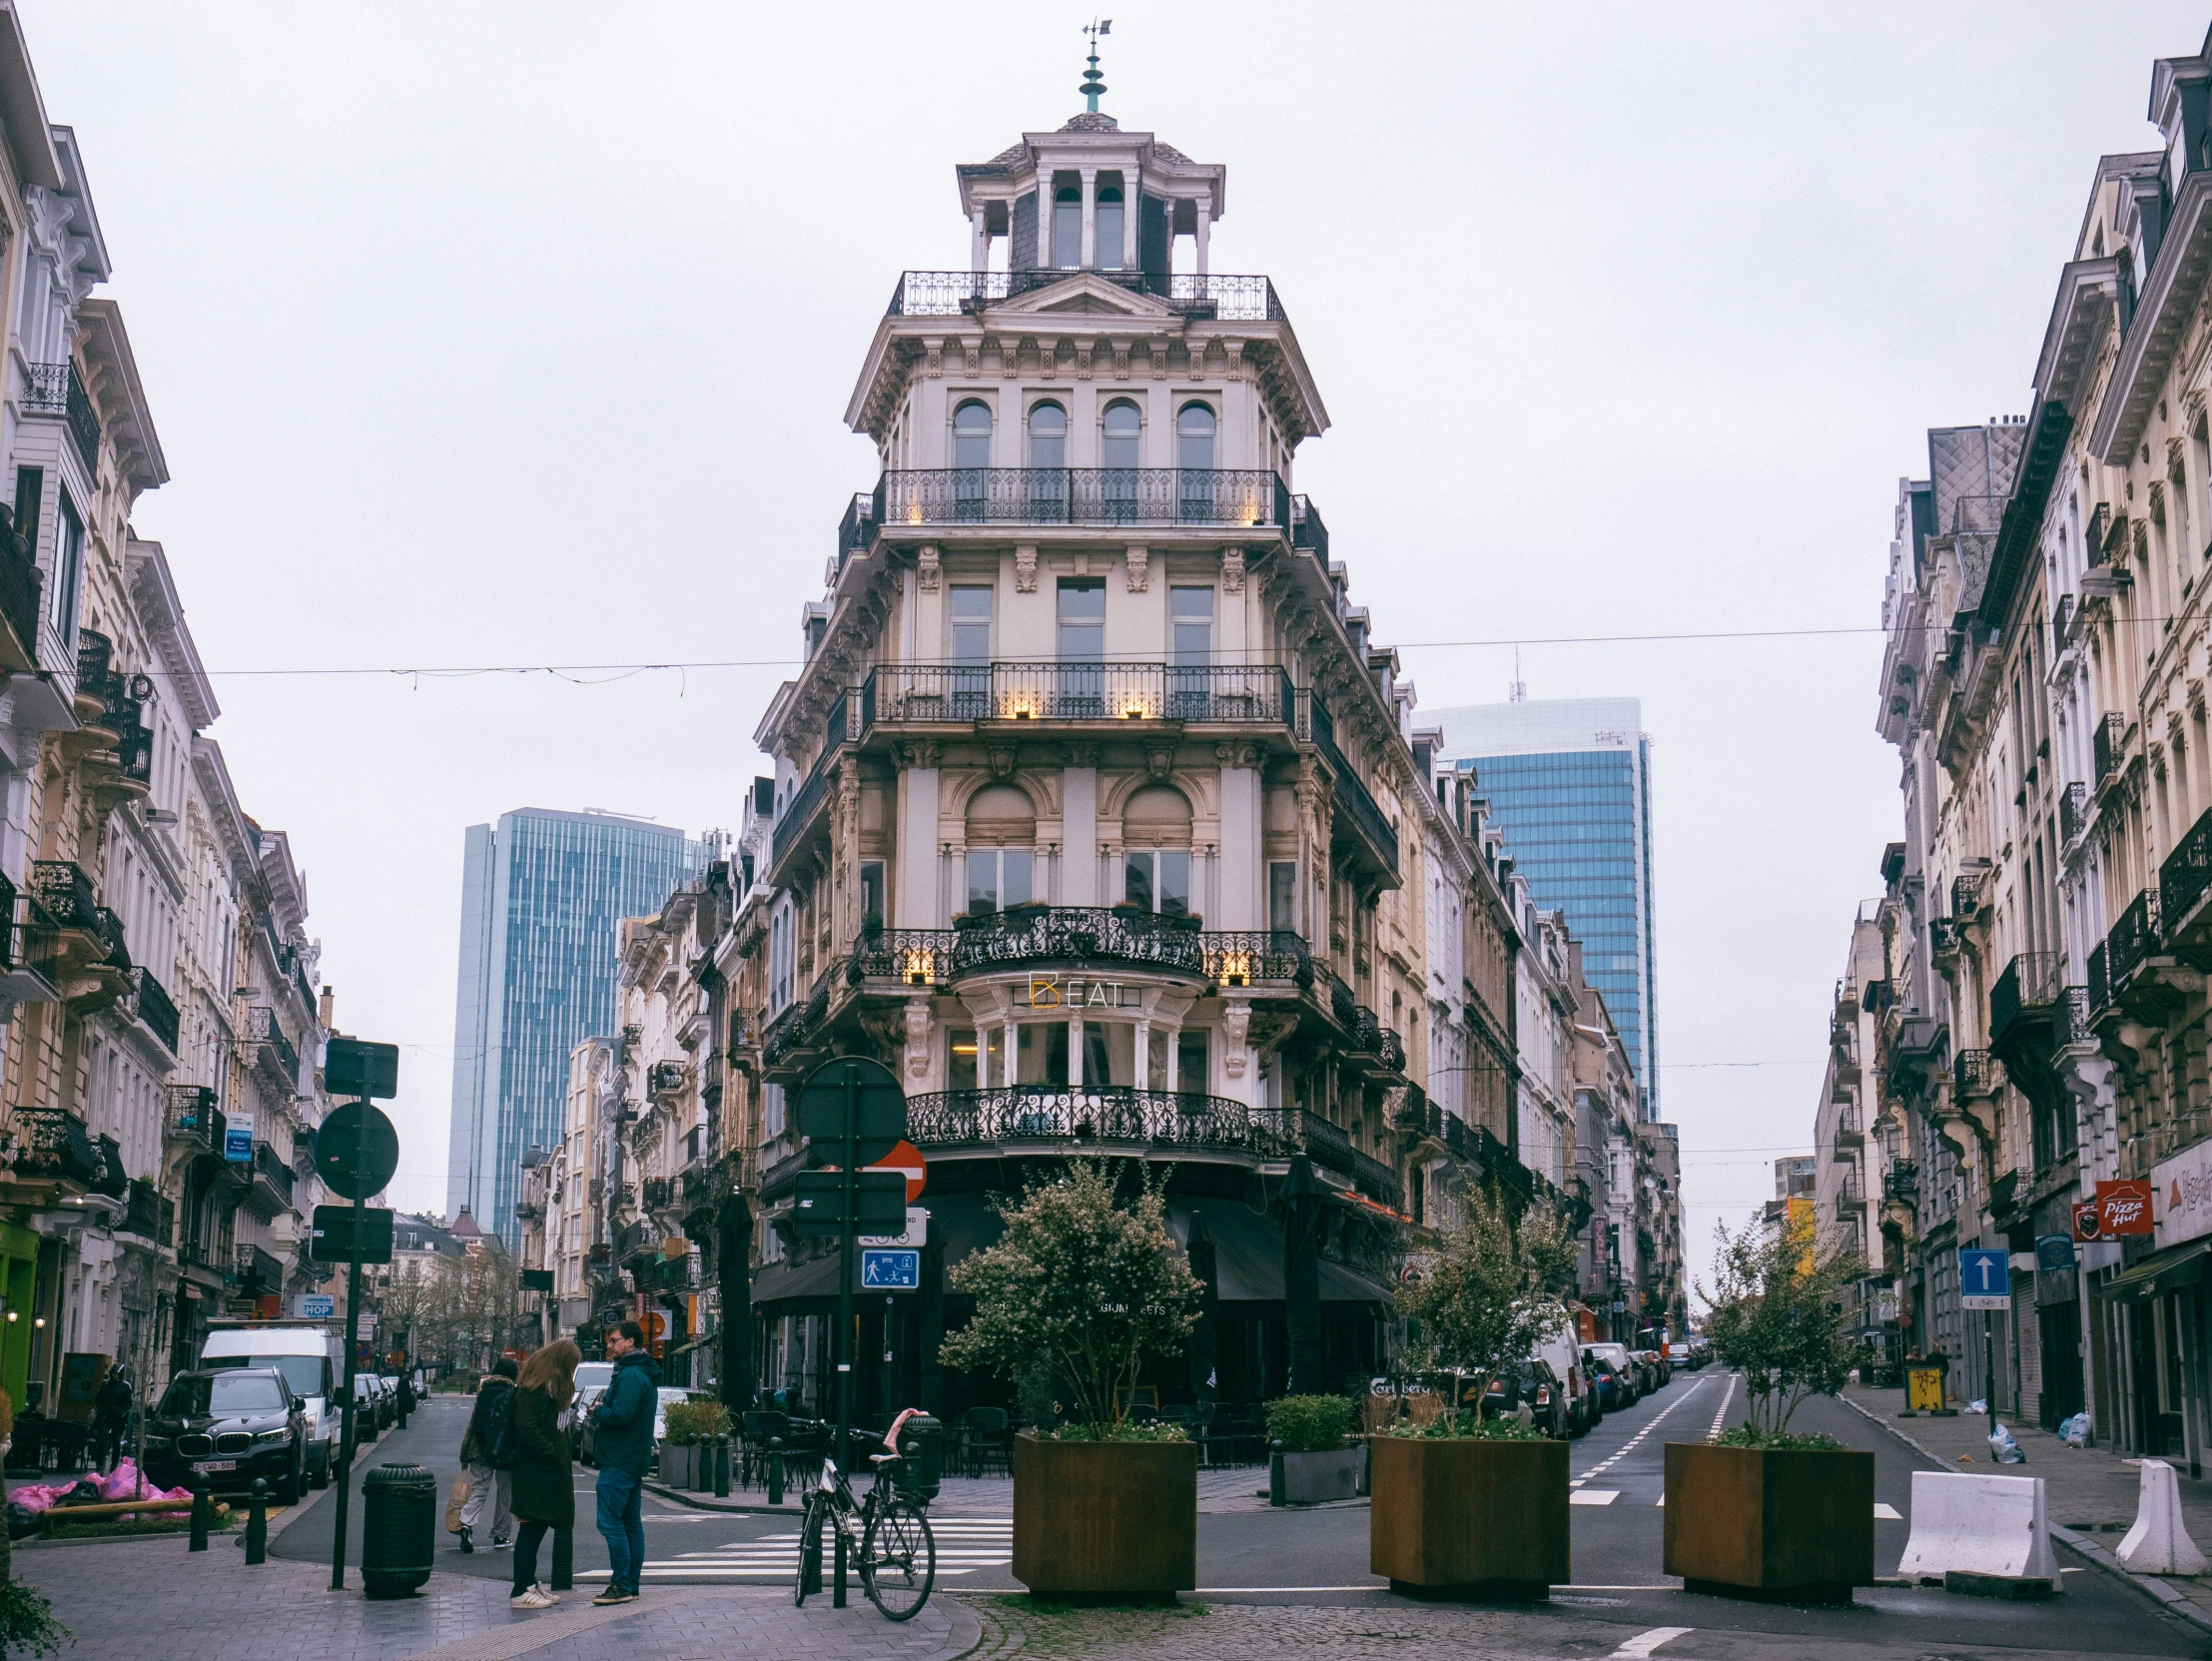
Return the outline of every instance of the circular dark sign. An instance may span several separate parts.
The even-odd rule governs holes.
[[[801,1135],[809,1139],[810,1164],[839,1163],[844,1159],[848,1111],[854,1116],[850,1133],[858,1138],[858,1165],[865,1167],[879,1163],[907,1134],[907,1102],[897,1078],[885,1065],[863,1057],[834,1058],[815,1069],[800,1089],[796,1121]]]
[[[315,1137],[315,1161],[318,1174],[327,1188],[346,1199],[367,1201],[385,1187],[395,1173],[399,1152],[396,1131],[388,1117],[370,1103],[359,1102],[340,1106],[328,1115]]]

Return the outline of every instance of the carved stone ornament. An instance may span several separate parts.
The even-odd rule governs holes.
[[[905,1007],[905,1065],[909,1079],[919,1084],[927,1080],[931,1069],[933,1024],[929,996],[909,997]]]
[[[1020,371],[1020,351],[1021,343],[1019,339],[1002,338],[998,341],[1001,373],[1004,379],[1011,380],[1018,378]]]
[[[1011,742],[993,744],[988,751],[988,767],[993,778],[1001,782],[1009,781],[1015,772],[1017,761],[1017,747]]]
[[[932,337],[925,340],[927,369],[929,375],[934,378],[942,375],[945,342],[942,337]]]
[[[1230,1078],[1242,1078],[1248,1064],[1249,1054],[1246,1043],[1251,1019],[1250,1004],[1240,1000],[1230,1000],[1224,1005],[1223,1028],[1226,1044],[1224,1059],[1225,1071]]]
[[[1098,768],[1103,755],[1104,745],[1096,742],[1069,743],[1064,747],[1065,765],[1071,768]]]
[[[1038,341],[1039,353],[1039,378],[1048,382],[1056,380],[1059,370],[1059,353],[1062,342],[1058,337],[1040,337]]]
[[[1148,775],[1155,781],[1166,782],[1170,777],[1173,761],[1173,747],[1169,744],[1155,744],[1147,747],[1146,755]]]
[[[1245,379],[1245,367],[1242,361],[1245,342],[1232,340],[1223,343],[1226,359],[1226,376],[1229,381],[1241,381]]]
[[[1017,592],[1031,593],[1036,591],[1038,552],[1036,545],[1020,545],[1015,549]]]
[[[1260,754],[1257,745],[1222,742],[1215,745],[1214,750],[1217,762],[1221,767],[1250,769],[1256,767]]]
[[[1239,546],[1224,549],[1222,559],[1222,591],[1228,594],[1242,594],[1245,571],[1245,550]]]
[[[918,552],[917,567],[919,592],[933,594],[940,591],[942,574],[940,549],[934,545],[924,545]]]
[[[980,374],[982,365],[984,338],[980,335],[965,339],[962,343],[966,372],[971,376]]]
[[[1186,343],[1188,379],[1195,382],[1204,379],[1207,345],[1204,340],[1193,340]]]
[[[1113,379],[1117,382],[1125,382],[1129,379],[1131,355],[1129,345],[1124,342],[1115,344],[1112,349],[1113,365]]]
[[[1075,363],[1076,380],[1086,382],[1093,380],[1093,362],[1098,343],[1087,341],[1080,341],[1076,344]]]
[[[1132,545],[1125,549],[1126,588],[1129,593],[1145,592],[1148,585],[1148,547]]]
[[[935,769],[941,764],[943,744],[938,741],[921,742],[904,742],[895,747],[895,756],[899,767],[903,769]]]
[[[1164,381],[1168,372],[1168,342],[1163,338],[1155,338],[1148,343],[1148,356],[1151,378],[1155,381]]]

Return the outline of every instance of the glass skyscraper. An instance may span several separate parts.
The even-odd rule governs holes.
[[[530,1146],[553,1147],[559,1138],[570,1050],[583,1039],[612,1031],[621,919],[658,913],[672,890],[701,868],[704,847],[673,828],[606,814],[522,809],[466,830],[449,1148],[447,1216],[467,1210],[481,1229],[514,1244],[523,1155]]]
[[[1490,802],[1490,819],[1539,907],[1561,911],[1583,949],[1585,976],[1601,992],[1637,1075],[1643,1119],[1659,1121],[1654,1000],[1656,965],[1653,896],[1649,746],[1635,698],[1515,702],[1421,713],[1422,725],[1442,725],[1445,756],[1476,773],[1476,792]]]

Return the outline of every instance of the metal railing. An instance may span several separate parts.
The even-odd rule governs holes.
[[[1268,277],[1257,275],[1095,270],[1081,271],[1048,268],[1016,271],[905,271],[886,310],[889,316],[961,316],[1078,277],[1104,281],[1162,302],[1185,317],[1221,321],[1284,321],[1284,312]]]
[[[876,928],[863,930],[856,938],[851,956],[846,961],[847,980],[855,984],[868,979],[891,979],[908,986],[929,987],[949,985],[955,934],[952,930],[895,930]]]
[[[2183,928],[2212,882],[2212,810],[2207,810],[2183,836],[2161,866],[2158,885],[2162,919],[2167,931]]]
[[[91,880],[73,863],[58,861],[33,861],[30,872],[30,892],[52,927],[101,934],[100,909]]]
[[[1276,665],[1174,665],[1158,662],[1068,661],[1043,659],[968,664],[881,665],[864,682],[865,729],[876,724],[1012,720],[1108,722],[1166,720],[1200,723],[1291,725],[1295,711],[1286,679]]]
[[[101,430],[99,419],[73,362],[27,364],[27,388],[23,407],[26,414],[65,417],[88,474],[97,475]]]
[[[2087,987],[2086,992],[2088,1008],[2093,1013],[2108,1007],[2110,999],[2110,985],[2107,968],[2107,954],[2105,942],[2100,941],[2090,951],[2087,966]]]
[[[670,1206],[674,1198],[673,1184],[666,1178],[654,1178],[645,1180],[641,1188],[641,1201],[646,1210],[662,1210]]]
[[[1994,1057],[1988,1050],[1974,1049],[1959,1052],[1954,1059],[1953,1068],[1954,1090],[1959,1097],[1990,1095],[1997,1088]]]
[[[1202,979],[1206,973],[1197,920],[1128,908],[1022,906],[1006,911],[962,918],[956,922],[950,972],[954,978],[1003,968],[1045,964],[1091,965],[1106,964]]]
[[[1208,984],[1218,987],[1243,987],[1259,984],[1289,982],[1301,987],[1311,986],[1316,972],[1305,940],[1291,931],[1203,932],[1198,936]]]
[[[1949,917],[1937,917],[1929,921],[1929,942],[1932,955],[1937,957],[1954,956],[1960,950],[1959,926],[1956,919]]]
[[[2063,953],[2031,952],[2015,954],[1992,986],[1989,997],[1991,1040],[2000,1039],[2021,1014],[2048,1008],[2061,1002],[2065,988],[2066,962]]]
[[[1971,920],[1980,913],[1988,880],[1987,871],[1965,872],[1955,877],[1951,886],[1951,912],[1954,919],[1961,924]]]
[[[284,1205],[289,1207],[292,1202],[295,1183],[295,1172],[268,1141],[257,1140],[254,1146],[254,1175],[268,1184]]]
[[[885,471],[873,496],[874,524],[884,528],[938,524],[1150,525],[1182,524],[1284,528],[1290,523],[1290,492],[1271,469],[1124,467],[1089,468],[955,467]]]
[[[657,1062],[649,1068],[647,1078],[647,1090],[650,1095],[668,1095],[681,1092],[685,1084],[684,1067],[680,1062]]]
[[[2059,796],[2059,815],[2062,846],[2069,846],[2087,829],[2090,822],[2087,812],[2088,785],[2080,780],[2065,785]]]
[[[2101,788],[2124,761],[2124,738],[2127,722],[2125,715],[2115,712],[2104,715],[2093,727],[2093,748],[2095,767],[2095,785]]]
[[[1883,1192],[1885,1200],[1902,1201],[1916,1198],[1918,1191],[1918,1167],[1916,1162],[1900,1160],[1891,1162],[1883,1178]]]
[[[163,1246],[172,1246],[175,1229],[175,1204],[142,1178],[131,1182],[122,1226],[126,1231]]]
[[[135,969],[136,987],[134,1006],[139,1018],[173,1056],[178,1053],[181,1027],[179,1010],[157,978],[143,966]]]
[[[280,1259],[258,1245],[242,1244],[235,1246],[234,1271],[241,1290],[266,1294],[282,1290],[283,1265]]]
[[[1309,736],[1329,763],[1337,786],[1337,798],[1347,806],[1351,818],[1385,856],[1387,865],[1394,874],[1399,870],[1399,853],[1396,829],[1391,825],[1335,741],[1333,720],[1320,694],[1308,690],[1303,696],[1310,729],[1300,736]]]
[[[196,1145],[204,1151],[220,1152],[224,1136],[224,1116],[217,1107],[216,1093],[211,1087],[194,1085],[169,1085],[164,1087],[166,1100],[166,1135],[171,1139]]]
[[[1329,561],[1328,536],[1325,524],[1308,496],[1295,493],[1291,498],[1291,542],[1293,547],[1313,554],[1325,572]]]
[[[2156,891],[2147,889],[2137,895],[2106,934],[2105,961],[2109,993],[2119,992],[2135,972],[2157,949],[2160,937],[2160,910]]]
[[[807,778],[790,799],[783,814],[777,818],[772,835],[772,859],[780,859],[822,805],[834,770],[830,764],[843,745],[846,700],[841,696],[831,711],[827,739]]]
[[[244,1036],[246,1043],[264,1046],[280,1077],[297,1087],[299,1072],[299,1059],[297,1050],[284,1032],[274,1009],[268,1006],[254,1006],[249,1009]]]
[[[13,1116],[16,1140],[13,1168],[18,1177],[69,1182],[88,1187],[100,1181],[105,1171],[105,1164],[78,1115],[58,1108],[18,1107]]]

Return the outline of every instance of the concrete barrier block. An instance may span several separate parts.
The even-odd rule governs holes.
[[[2210,1566],[2187,1532],[2182,1515],[2177,1472],[2163,1460],[2145,1459],[2141,1463],[2138,1515],[2115,1555],[2123,1566],[2137,1573],[2192,1575],[2205,1574]]]
[[[1949,1574],[2049,1581],[2054,1586],[2061,1584],[2049,1533],[2044,1480],[2036,1477],[1921,1472],[1912,1474],[1911,1532],[1897,1572],[1906,1579],[1940,1582]]]

